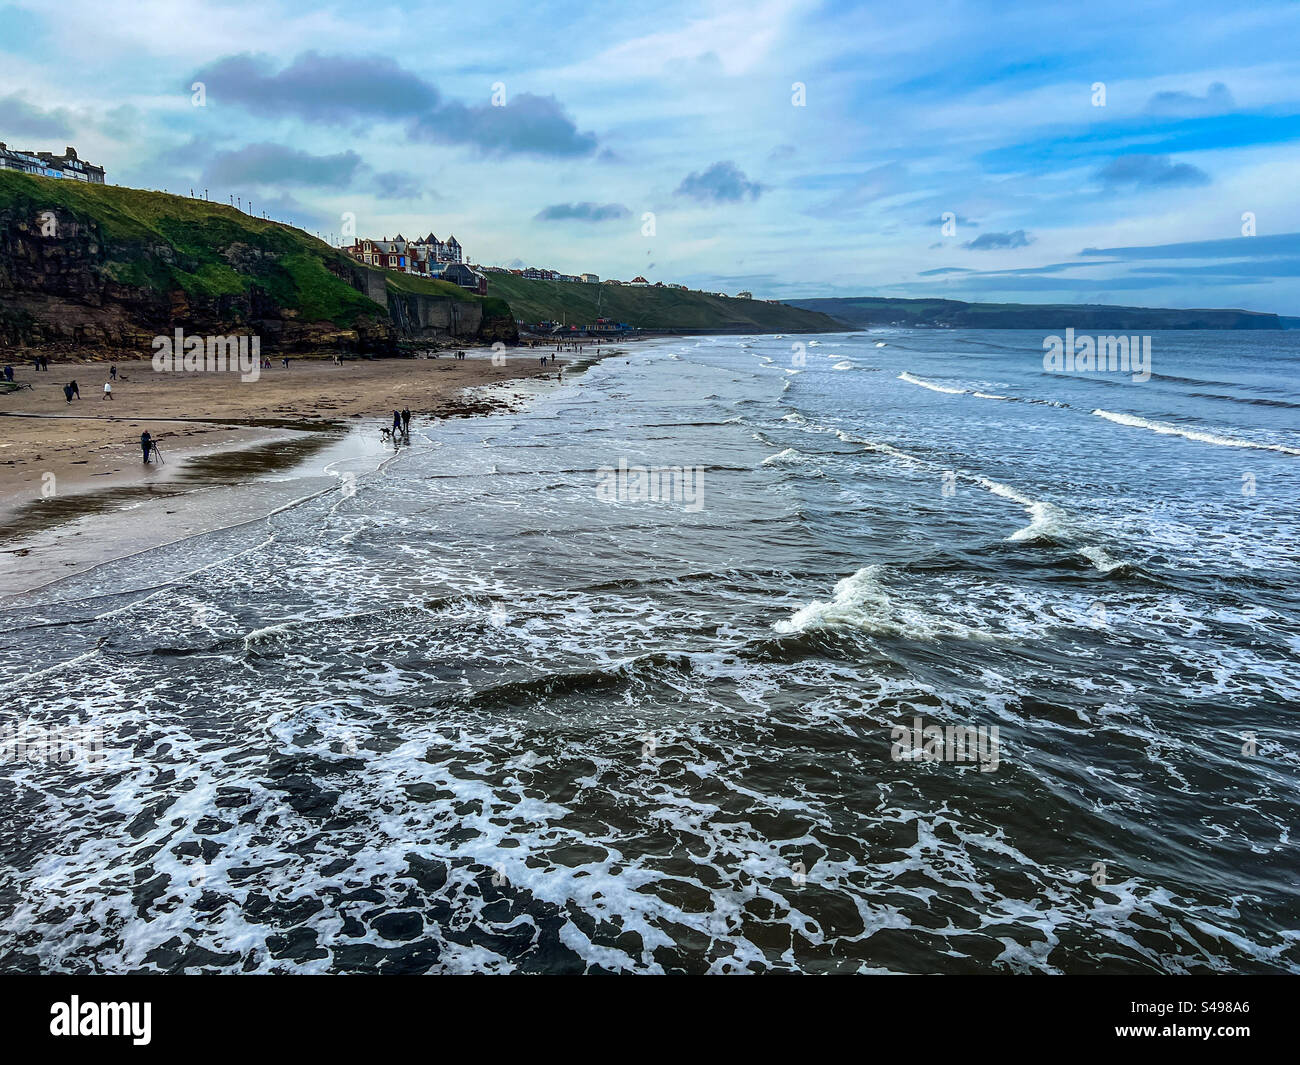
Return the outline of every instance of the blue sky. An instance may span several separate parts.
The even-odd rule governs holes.
[[[473,261],[662,280],[774,298],[868,295],[1237,307],[1300,315],[1300,3],[1267,1],[1241,8],[1198,0],[1074,4],[1014,3],[661,2],[644,8],[620,2],[455,5],[207,0],[0,0],[0,141],[46,151],[72,144],[121,184],[239,198],[328,237],[350,213],[361,236],[456,234]]]

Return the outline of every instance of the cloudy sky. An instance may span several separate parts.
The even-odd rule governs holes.
[[[456,234],[473,261],[672,281],[769,297],[873,295],[1238,307],[1300,315],[1300,3],[1270,0],[1239,6],[1205,0],[853,3],[808,0],[520,2],[457,5],[375,0],[310,4],[270,0],[0,0],[0,141],[44,151],[72,144],[121,184],[252,200],[254,208],[337,239],[348,212],[362,236]]]

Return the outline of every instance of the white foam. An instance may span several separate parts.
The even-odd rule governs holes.
[[[851,361],[845,360],[835,364],[831,369],[838,371],[849,370],[854,368],[854,365]]]
[[[815,601],[795,612],[788,620],[775,622],[772,627],[777,633],[790,634],[816,629],[849,627],[883,635],[894,635],[925,640],[946,636],[975,639],[993,639],[992,634],[907,605],[896,605],[878,578],[880,566],[870,565],[841,580],[834,586],[832,599],[827,602]]]
[[[898,374],[898,379],[905,381],[936,392],[955,395],[966,394],[968,390],[959,388],[952,388],[925,381],[906,372]]]
[[[1108,573],[1123,565],[1124,561],[1114,559],[1102,548],[1098,546],[1089,546],[1080,549],[1079,553],[1090,560],[1096,569],[1104,573]]]
[[[975,475],[971,479],[994,494],[1017,503],[1027,508],[1032,508],[1040,505],[1039,502],[1008,486],[982,476]]]
[[[1267,444],[1214,434],[1197,430],[1188,429],[1167,423],[1151,421],[1137,416],[1112,412],[1100,409],[1093,409],[1092,414],[1122,425],[1143,428],[1159,434],[1180,436],[1192,440],[1222,446],[1275,451],[1291,455],[1300,455],[1300,448],[1295,448],[1280,444]]]
[[[1060,539],[1067,535],[1069,531],[1066,515],[1059,507],[1047,502],[1034,502],[1028,507],[1032,523],[1007,537],[1008,541],[1032,541],[1042,539]]]

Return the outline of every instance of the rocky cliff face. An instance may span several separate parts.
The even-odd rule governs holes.
[[[384,274],[323,249],[310,260],[309,279],[302,281],[303,263],[287,268],[276,253],[212,232],[212,243],[203,245],[204,257],[188,256],[166,240],[113,241],[99,227],[58,208],[39,212],[13,207],[0,210],[0,341],[9,348],[61,351],[85,357],[150,356],[152,339],[181,328],[193,336],[245,332],[261,336],[264,354],[333,351],[396,354],[402,341],[478,340],[485,328],[483,303],[435,295],[394,293],[386,283]],[[501,322],[490,318],[484,339],[495,339]],[[205,238],[202,228],[185,236],[190,241]],[[330,291],[304,294],[309,285]]]

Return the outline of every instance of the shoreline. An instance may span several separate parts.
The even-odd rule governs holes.
[[[35,388],[0,396],[0,422],[5,428],[0,463],[0,599],[25,594],[130,555],[260,519],[336,486],[344,472],[368,472],[396,453],[379,435],[398,405],[412,409],[412,423],[506,412],[559,383],[562,370],[579,369],[616,348],[612,345],[599,354],[562,354],[555,364],[539,365],[540,349],[508,349],[504,366],[491,363],[492,348],[463,348],[466,357],[376,359],[336,364],[327,359],[292,359],[287,370],[277,363],[255,382],[241,382],[237,374],[155,372],[147,361],[121,363],[111,402],[84,388],[86,398],[66,403],[62,385],[97,364],[52,363],[48,374],[26,367],[19,378]],[[161,443],[163,463],[143,464],[138,439],[145,428]]]

